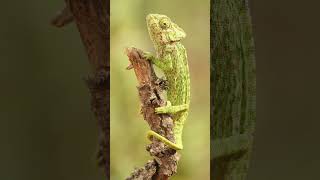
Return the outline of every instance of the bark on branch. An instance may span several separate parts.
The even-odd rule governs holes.
[[[109,12],[109,2],[106,0],[65,0],[66,7],[50,22],[57,27],[61,27],[73,21],[76,23],[78,29],[87,53],[89,62],[91,66],[92,73],[86,81],[91,94],[91,108],[94,113],[99,125],[100,131],[100,146],[98,156],[99,163],[104,169],[107,179],[109,179],[109,154],[110,150],[109,135],[110,130],[109,119],[109,92],[110,88],[109,67]]]
[[[247,0],[213,0],[210,7],[211,11],[211,71],[211,103],[213,107],[211,110],[211,143],[212,147],[211,152],[211,179],[216,180],[243,180],[247,179],[251,151],[256,117],[256,80],[255,69],[254,48],[252,30]]]
[[[131,64],[128,69],[133,68],[135,72],[137,79],[139,83],[138,87],[138,91],[142,107],[141,108],[141,112],[152,130],[167,138],[169,140],[174,142],[173,127],[174,126],[172,118],[168,115],[164,114],[160,115],[155,114],[154,109],[157,107],[165,105],[165,100],[163,94],[164,84],[165,84],[163,80],[157,78],[154,72],[153,68],[148,60],[145,60],[142,56],[142,51],[135,48],[128,48],[126,52]],[[130,177],[126,180],[149,179],[164,180],[169,179],[172,175],[176,173],[178,161],[181,156],[174,150],[169,148],[160,141],[154,138],[151,144],[147,146],[147,150],[154,159],[153,161],[149,161],[144,167],[134,170]]]

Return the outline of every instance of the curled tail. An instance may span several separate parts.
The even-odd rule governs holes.
[[[170,141],[164,137],[155,132],[150,130],[150,131],[147,132],[147,139],[148,137],[149,141],[152,136],[163,142],[163,143],[167,145],[171,148],[177,150],[181,150],[183,149],[183,145],[181,143],[177,144],[179,143],[176,144]]]

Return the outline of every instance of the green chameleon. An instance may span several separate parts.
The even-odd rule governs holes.
[[[174,135],[176,143],[172,142],[155,132],[150,130],[147,134],[148,139],[154,137],[160,140],[171,148],[178,150],[183,149],[182,140],[182,134],[184,122],[187,118],[190,101],[190,83],[189,70],[186,51],[185,47],[179,41],[186,37],[186,33],[176,24],[171,21],[167,16],[158,14],[149,14],[146,18],[148,30],[156,52],[156,57],[147,52],[143,56],[149,60],[164,72],[168,85],[166,106],[156,108],[155,111],[158,114],[168,113],[171,114],[174,121]]]

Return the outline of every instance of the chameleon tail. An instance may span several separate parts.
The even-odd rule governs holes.
[[[183,145],[180,143],[175,144],[164,137],[155,132],[150,130],[150,131],[147,132],[147,139],[148,137],[149,141],[152,136],[163,142],[163,143],[167,145],[171,148],[177,150],[181,150],[183,149]]]

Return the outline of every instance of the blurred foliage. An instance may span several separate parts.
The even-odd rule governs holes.
[[[96,154],[98,142],[98,130],[97,123],[90,109],[90,95],[83,79],[90,70],[85,50],[77,29],[74,23],[60,29],[51,26],[50,21],[59,10],[64,7],[64,1],[3,1],[0,19],[1,23],[0,34],[0,80],[1,84],[0,93],[0,180],[93,180],[104,179],[103,174],[97,167]]]
[[[164,14],[168,16],[182,28],[186,31],[187,36],[183,43],[187,49],[191,76],[191,101],[190,114],[186,122],[183,136],[184,146],[184,150],[180,151],[182,155],[178,168],[178,172],[174,179],[179,180],[209,179],[210,147],[210,120],[209,65],[209,58],[210,54],[209,45],[209,0],[191,1],[178,0],[174,1],[166,0],[156,0],[152,1],[144,0],[127,1],[123,0],[112,0],[111,3],[111,179],[123,179],[129,175],[135,167],[141,167],[151,158],[144,147],[150,142],[146,139],[146,133],[149,128],[143,117],[139,114],[140,106],[136,87],[137,83],[133,70],[129,71],[125,69],[129,63],[124,51],[126,47],[133,46],[147,51],[154,52],[147,30],[145,20],[146,15],[150,13],[155,13]]]

